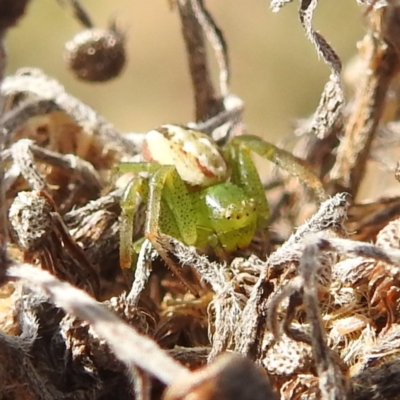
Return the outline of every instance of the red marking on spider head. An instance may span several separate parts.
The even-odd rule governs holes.
[[[214,178],[216,175],[211,171],[204,166],[196,159],[196,164],[201,172],[207,177],[210,178]]]
[[[142,151],[142,155],[144,159],[144,160],[149,162],[154,161],[154,159],[149,148],[147,141],[145,141],[143,145]]]

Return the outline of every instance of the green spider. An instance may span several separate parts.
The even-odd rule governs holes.
[[[133,172],[135,176],[126,187],[121,202],[122,213],[120,235],[120,263],[123,268],[131,268],[133,248],[132,237],[135,210],[141,198],[147,205],[147,211],[144,235],[169,265],[166,255],[159,243],[160,234],[164,234],[175,238],[187,245],[203,248],[210,246],[218,253],[231,252],[248,247],[258,229],[266,226],[269,215],[269,210],[264,189],[250,153],[254,152],[271,161],[300,179],[316,192],[321,201],[326,196],[320,180],[291,154],[255,136],[249,135],[237,136],[222,148],[207,135],[189,128],[173,125],[163,125],[159,129],[148,132],[142,152],[144,162],[132,162],[122,163],[115,168],[120,173]]]

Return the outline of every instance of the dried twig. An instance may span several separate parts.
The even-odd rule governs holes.
[[[17,126],[32,116],[32,112],[38,113],[40,109],[51,111],[55,109],[62,111],[72,118],[81,129],[88,134],[93,135],[93,139],[102,143],[103,147],[120,153],[120,156],[127,155],[131,156],[137,152],[137,149],[133,142],[124,138],[113,126],[88,106],[84,104],[79,100],[66,92],[63,86],[53,79],[48,77],[38,69],[27,68],[20,70],[13,76],[6,78],[2,85],[2,92],[4,96],[13,97],[20,95],[25,96],[29,95],[39,102],[35,111],[34,103],[28,103],[30,107],[21,109],[19,113],[16,113],[13,120],[8,117],[8,124],[11,126]]]
[[[276,308],[284,299],[301,290],[303,293],[303,300],[306,307],[307,315],[311,329],[310,335],[314,358],[319,378],[319,386],[322,400],[338,400],[347,398],[347,391],[344,383],[344,379],[340,367],[332,356],[331,352],[327,345],[326,333],[322,323],[321,314],[318,304],[317,282],[316,281],[320,266],[317,256],[319,249],[318,245],[310,241],[305,247],[300,262],[299,277],[288,284],[283,292],[274,298],[271,304],[271,309],[269,317],[270,326],[275,335],[279,333],[275,326],[276,322]]]
[[[318,137],[323,138],[327,136],[335,123],[341,115],[341,109],[344,103],[344,95],[341,83],[341,70],[342,68],[340,59],[333,49],[322,35],[315,31],[312,26],[313,14],[319,0],[301,0],[299,14],[301,22],[308,38],[314,45],[318,53],[328,65],[331,71],[330,79],[325,87],[321,97],[320,103],[315,113],[311,128],[316,133]],[[285,4],[294,0],[271,0],[271,9],[275,12],[279,11]]]
[[[240,394],[240,398],[267,398],[274,399],[275,397],[264,375],[249,361],[240,357],[228,356],[220,359],[212,365],[192,375],[189,371],[171,358],[152,341],[134,330],[86,294],[66,283],[60,281],[45,271],[38,271],[32,266],[25,264],[15,264],[8,270],[8,276],[13,279],[22,279],[48,293],[52,300],[67,311],[89,322],[97,333],[106,339],[110,347],[118,358],[128,367],[128,373],[132,373],[132,366],[138,366],[168,385],[172,385],[166,395],[166,399],[181,399],[184,393],[202,393],[206,385],[204,381],[211,379],[215,382],[212,392],[204,393],[206,399],[231,399],[233,395]],[[237,377],[244,375],[248,381],[253,382],[249,385],[237,385]],[[199,386],[200,381],[204,383]]]
[[[363,51],[366,55],[365,73],[358,87],[352,113],[346,125],[344,137],[339,147],[336,162],[330,173],[330,178],[335,191],[347,191],[355,198],[366,170],[366,163],[370,152],[372,141],[376,135],[378,126],[382,116],[386,96],[390,83],[399,71],[398,55],[394,46],[388,44],[387,40],[399,40],[394,37],[384,37],[382,31],[392,32],[390,25],[398,23],[393,19],[388,19],[385,13],[379,16],[380,11],[375,11],[375,23],[363,41]]]
[[[76,0],[57,0],[60,4],[62,6],[66,7],[70,7],[70,11],[74,18],[81,23],[83,27],[90,29],[94,27],[94,25],[87,11],[85,10],[80,2]]]
[[[325,232],[329,231],[332,236],[347,237],[347,232],[344,224],[347,218],[348,200],[348,195],[345,193],[340,193],[322,203],[319,209],[311,218],[298,228],[280,248],[269,257],[268,262],[272,269],[271,274],[282,266],[290,262],[298,262],[302,253],[303,247],[302,241],[307,234],[312,233]]]
[[[277,251],[270,256],[266,264],[262,269],[257,282],[253,288],[248,301],[242,313],[242,315],[235,333],[236,351],[251,357],[257,360],[260,358],[261,345],[266,326],[266,309],[268,300],[270,296],[274,291],[274,285],[269,281],[277,274],[282,272],[283,268],[291,263],[299,263],[304,247],[302,241],[307,234],[325,231],[333,236],[337,235],[342,236],[346,234],[343,225],[346,215],[347,203],[345,194],[339,194],[334,197],[323,202],[318,211],[310,220],[305,222]]]
[[[8,161],[10,157],[13,159],[14,163],[25,179],[33,189],[49,191],[48,185],[38,171],[34,163],[34,158],[41,162],[60,168],[69,172],[76,177],[89,188],[91,192],[98,193],[102,186],[99,175],[92,165],[88,162],[72,154],[64,155],[36,146],[30,139],[22,139],[13,144],[10,148],[3,151],[2,156],[4,161]],[[12,184],[12,179],[8,179],[8,187]],[[15,173],[12,169],[11,174]]]
[[[97,333],[106,339],[109,345],[119,359],[124,362],[129,373],[131,364],[135,364],[168,385],[188,376],[190,372],[164,353],[153,341],[144,336],[139,334],[125,323],[84,292],[65,282],[62,282],[48,272],[39,270],[28,264],[15,264],[8,270],[8,277],[12,279],[22,279],[46,292],[56,304],[72,314],[89,322]]]
[[[0,85],[3,84],[7,61],[7,57],[5,45],[5,38],[7,30],[15,25],[23,15],[29,3],[29,0],[18,0],[14,1],[1,1],[0,6]],[[4,176],[4,169],[2,156],[0,154],[0,284],[4,283],[5,272],[10,261],[9,260],[7,254],[7,240],[8,236],[7,225],[7,215],[5,207],[6,202],[5,199]],[[5,134],[3,127],[0,122],[0,152],[2,151],[6,143]],[[0,121],[3,114],[5,102],[4,95],[0,92]]]
[[[204,121],[214,116],[223,110],[223,106],[221,100],[216,96],[208,66],[202,27],[198,18],[199,11],[196,12],[193,6],[194,2],[198,5],[203,0],[178,0],[178,7],[182,25],[183,36],[185,41],[189,65],[194,90],[196,113],[196,121]],[[197,10],[204,10],[204,6],[199,5]],[[204,11],[201,15],[205,16]]]
[[[230,75],[229,64],[227,49],[227,45],[222,32],[218,27],[210,14],[205,8],[203,0],[191,0],[193,10],[202,28],[214,50],[219,67],[219,83],[221,95],[225,98],[229,93],[229,87],[228,89]]]

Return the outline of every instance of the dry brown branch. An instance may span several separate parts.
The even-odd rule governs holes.
[[[221,96],[224,98],[229,94],[229,88],[228,88],[230,77],[229,62],[228,58],[227,45],[223,36],[223,34],[216,24],[211,15],[206,9],[203,1],[195,0],[191,0],[193,10],[196,16],[196,17],[214,50],[219,68],[219,84]]]
[[[187,51],[189,66],[194,90],[196,113],[196,121],[204,121],[214,116],[223,110],[223,105],[221,99],[215,93],[208,67],[205,45],[201,20],[205,27],[205,21],[213,21],[206,11],[203,4],[203,0],[178,0],[177,3],[182,24],[182,29]],[[199,22],[199,14],[202,18]],[[224,43],[222,40],[218,42]]]
[[[346,125],[344,137],[339,147],[336,162],[330,173],[330,177],[335,191],[347,191],[355,198],[366,170],[366,163],[369,156],[372,142],[377,132],[384,108],[384,104],[388,89],[391,82],[399,71],[398,53],[392,43],[393,37],[388,36],[394,33],[390,25],[398,23],[389,16],[390,12],[383,11],[376,11],[372,21],[372,25],[369,32],[362,41],[362,55],[364,59],[364,74],[358,88],[354,101],[353,110]]]

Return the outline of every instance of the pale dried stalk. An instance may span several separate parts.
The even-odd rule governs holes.
[[[0,26],[0,87],[3,83],[7,64],[7,52],[5,44],[5,39],[8,29],[16,25],[23,15],[29,3],[29,0],[22,0],[16,1],[12,8],[7,2],[3,2],[2,7]],[[6,201],[4,183],[4,167],[2,157],[0,154],[0,284],[4,282],[6,268],[10,262],[7,255],[7,243],[8,239],[7,220],[7,212],[5,208]],[[4,149],[6,142],[6,137],[4,129],[1,122],[3,116],[5,105],[5,95],[0,90],[0,152]]]
[[[12,158],[17,168],[28,183],[34,190],[43,190],[50,192],[47,183],[40,173],[35,165],[35,160],[69,171],[89,188],[94,191],[100,191],[102,185],[100,177],[98,173],[95,169],[92,164],[72,154],[62,154],[45,149],[35,145],[33,141],[28,139],[21,139],[2,152],[3,161],[7,161]],[[13,183],[13,179],[7,179],[7,189]],[[10,166],[10,174],[16,175]],[[9,175],[7,171],[6,177]]]
[[[352,241],[347,239],[329,238],[313,235],[308,237],[304,244],[304,250],[300,261],[299,276],[289,282],[280,292],[275,295],[270,303],[268,319],[268,325],[278,340],[280,333],[277,309],[283,300],[295,294],[302,296],[311,330],[309,338],[305,338],[306,343],[311,342],[315,361],[319,377],[319,385],[322,400],[336,400],[348,398],[348,390],[338,362],[338,357],[335,357],[327,345],[324,324],[321,318],[321,312],[318,305],[317,279],[321,269],[320,263],[322,252],[333,252],[344,255],[353,256],[360,256],[366,259],[374,259],[382,262],[389,276],[397,278],[400,276],[400,250],[389,248],[383,249],[377,246],[361,242]],[[284,325],[289,323],[285,320]]]
[[[384,109],[385,100],[389,86],[399,69],[398,55],[394,47],[387,44],[382,35],[382,30],[385,24],[385,17],[377,14],[375,18],[375,27],[371,28],[363,41],[363,51],[366,55],[366,64],[362,71],[365,71],[359,84],[354,102],[353,111],[346,125],[344,137],[339,146],[335,164],[330,173],[330,180],[333,191],[348,191],[355,199],[366,171],[366,164],[370,153],[372,142],[375,137]],[[396,21],[388,21],[393,23]]]
[[[303,281],[303,299],[311,329],[310,334],[314,359],[318,374],[321,397],[324,400],[347,400],[347,390],[344,377],[339,365],[335,361],[327,344],[326,334],[322,320],[321,313],[318,303],[317,276],[319,266],[318,255],[318,246],[311,244],[305,247],[300,264],[300,275]]]
[[[14,263],[9,269],[7,275],[11,279],[18,279],[26,281],[31,287],[35,287],[47,293],[55,304],[69,313],[90,323],[97,334],[106,340],[116,357],[126,365],[129,373],[131,374],[130,366],[135,365],[154,376],[167,385],[172,384],[186,378],[190,375],[190,371],[185,368],[166,354],[154,341],[136,332],[136,330],[128,325],[83,291],[78,289],[67,283],[61,281],[46,271],[39,270],[29,264]]]
[[[123,155],[132,155],[138,152],[137,146],[131,141],[126,139],[114,126],[99,115],[91,108],[83,103],[78,99],[67,93],[62,85],[55,80],[45,75],[42,71],[32,68],[26,68],[17,71],[15,75],[6,78],[1,86],[3,95],[11,97],[21,95],[25,96],[30,95],[36,99],[38,108],[34,107],[35,103],[27,103],[31,106],[26,109],[22,108],[20,113],[16,113],[13,120],[8,121],[9,127],[18,126],[29,118],[32,114],[36,115],[40,110],[50,112],[56,110],[62,111],[68,115],[86,132],[93,133],[95,139],[102,143],[107,147],[119,152]]]

